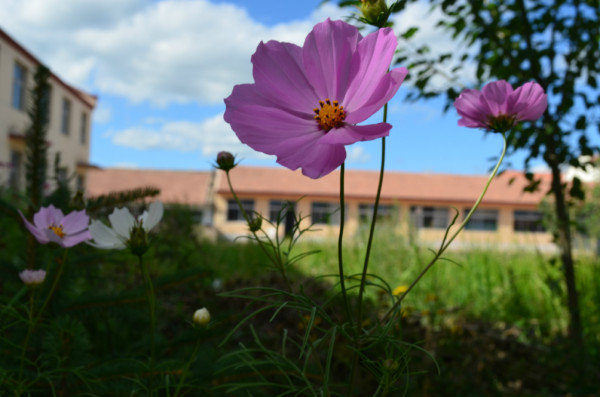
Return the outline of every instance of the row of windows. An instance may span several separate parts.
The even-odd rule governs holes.
[[[15,63],[13,76],[12,99],[12,106],[16,109],[23,111],[26,111],[27,103],[26,104],[27,86],[27,69],[19,63]],[[70,135],[72,114],[72,104],[70,100],[64,97],[62,101],[61,124],[61,132],[65,135]],[[81,144],[86,144],[88,132],[88,116],[86,112],[81,112],[79,136]],[[51,97],[50,92],[47,94]]]
[[[451,210],[446,207],[420,206],[412,206],[410,210],[411,222],[416,228],[433,229],[446,229],[451,219]],[[339,206],[332,202],[312,202],[311,207],[311,223],[316,224],[338,225],[340,221],[340,215]],[[535,211],[514,210],[513,215],[513,227],[514,231],[531,232],[545,232],[542,220],[542,213]],[[467,230],[496,231],[498,227],[499,210],[494,209],[477,209],[465,227]],[[377,220],[398,221],[398,212],[396,206],[383,204],[378,207]],[[283,220],[282,211],[289,207],[286,201],[275,200],[269,202],[269,220],[274,223],[278,217]],[[235,200],[228,200],[227,221],[243,221],[244,217]],[[359,221],[369,221],[373,213],[374,204],[359,204]],[[251,216],[254,211],[254,199],[240,200],[245,211]],[[470,208],[464,208],[464,217],[469,212]]]

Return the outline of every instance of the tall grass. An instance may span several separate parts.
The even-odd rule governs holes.
[[[531,336],[544,339],[565,335],[568,324],[568,313],[565,302],[566,292],[559,260],[551,255],[533,251],[502,250],[491,248],[473,248],[449,251],[429,272],[403,302],[404,311],[430,315],[433,311],[451,323],[457,319],[470,319],[503,325],[509,324],[521,327]],[[412,244],[384,228],[378,231],[372,255],[372,273],[382,278],[393,288],[410,284],[434,254],[426,247]],[[596,257],[579,257],[578,262],[578,286],[581,296],[581,304],[587,342],[596,347],[600,341],[600,263]],[[298,265],[298,270],[308,275],[336,274],[337,268],[336,246],[335,241],[301,243],[297,249],[307,250],[319,249],[319,253],[308,257]],[[346,243],[344,257],[348,275],[359,273],[364,259],[364,240],[359,236]],[[376,289],[371,289],[369,295],[371,299],[377,299]]]

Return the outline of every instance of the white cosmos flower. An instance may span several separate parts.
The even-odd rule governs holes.
[[[144,212],[136,220],[129,210],[126,208],[115,209],[108,217],[112,227],[110,228],[100,221],[96,220],[92,221],[88,229],[93,239],[89,244],[98,248],[107,249],[125,249],[131,237],[131,232],[136,226],[141,226],[147,234],[152,229],[161,221],[164,211],[163,203],[158,200],[149,205],[149,210]]]

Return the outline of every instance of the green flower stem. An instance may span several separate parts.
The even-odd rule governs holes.
[[[383,319],[385,323],[392,313],[396,310],[406,296],[437,261],[454,240],[464,228],[483,199],[492,181],[496,175],[505,156],[507,148],[507,141],[505,133],[501,133],[503,140],[503,147],[501,155],[496,165],[492,171],[482,192],[458,228],[449,239],[445,239],[434,257],[399,298],[392,307],[386,314]]]
[[[20,361],[18,380],[18,385],[21,382],[24,368],[26,352],[27,352],[30,340],[36,326],[42,315],[52,298],[58,285],[63,272],[67,257],[68,249],[65,249],[62,259],[59,260],[57,270],[53,280],[53,283],[45,300],[37,314],[34,317],[34,291],[30,291],[29,302],[30,309],[29,314],[28,330],[24,341]],[[20,397],[21,393],[20,386],[19,389],[15,390],[15,395]]]
[[[188,374],[190,368],[192,364],[196,360],[197,354],[201,344],[202,338],[198,337],[194,348],[190,356],[190,357],[182,371],[179,382],[175,391],[173,397],[178,397],[181,389]]]
[[[348,322],[352,326],[352,317],[347,297],[347,293],[345,285],[345,281],[342,250],[343,246],[343,236],[345,220],[345,199],[344,195],[345,187],[345,163],[342,163],[340,170],[340,226],[338,240],[338,257],[339,277],[342,296]]]
[[[151,345],[150,360],[150,372],[153,372],[154,368],[155,354],[156,316],[156,304],[154,290],[152,281],[148,267],[144,264],[141,253],[138,257],[138,261],[144,280],[144,286],[149,308],[150,318]]]
[[[382,137],[381,156],[381,163],[378,184],[373,211],[368,240],[366,249],[364,262],[359,291],[357,312],[358,311],[356,323],[357,329],[355,339],[355,351],[352,364],[349,387],[349,395],[352,395],[354,388],[354,382],[358,365],[359,351],[359,337],[362,320],[362,303],[365,287],[369,261],[374,234],[377,216],[383,181],[385,164],[385,156],[386,142],[385,137]],[[387,122],[388,103],[385,103],[383,110],[383,123]]]
[[[290,292],[292,291],[291,284],[287,276],[286,272],[285,267],[281,260],[281,255],[275,255],[267,250],[265,245],[258,236],[254,230],[250,229],[250,233],[251,232],[261,248],[265,253],[271,262],[275,264],[281,275],[287,287]],[[236,194],[230,179],[229,171],[227,169],[226,172],[227,180],[229,188],[249,227],[251,221],[249,216],[243,207],[240,200]]]

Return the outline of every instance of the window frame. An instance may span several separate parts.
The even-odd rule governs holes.
[[[499,220],[499,210],[491,208],[477,208],[465,226],[465,230],[494,232],[498,230]],[[464,215],[463,219],[465,219],[471,208],[464,208]],[[493,227],[491,228],[487,227],[493,222]]]
[[[544,233],[547,231],[543,223],[543,215],[540,211],[534,210],[513,210],[513,231],[519,233]],[[519,225],[529,225],[525,227],[516,227]],[[520,217],[516,216],[520,213]]]
[[[411,206],[410,211],[412,225],[418,229],[447,229],[450,221],[450,211],[449,207],[439,206]]]
[[[316,201],[313,201],[311,204],[311,211],[310,215],[311,219],[311,223],[315,225],[324,225],[337,226],[341,224],[340,208],[338,207],[336,202]]]
[[[27,81],[28,71],[24,65],[17,61],[15,61],[13,69],[12,94],[11,104],[13,108],[21,111],[25,111],[26,109]],[[17,77],[17,71],[22,72]]]
[[[71,117],[72,109],[72,104],[69,99],[65,97],[62,102],[61,123],[61,132],[63,135],[70,136]]]
[[[227,202],[226,221],[233,222],[246,221],[243,214],[238,205],[237,201],[234,199],[228,199]],[[255,199],[240,199],[242,206],[250,218],[253,219],[254,215]]]

